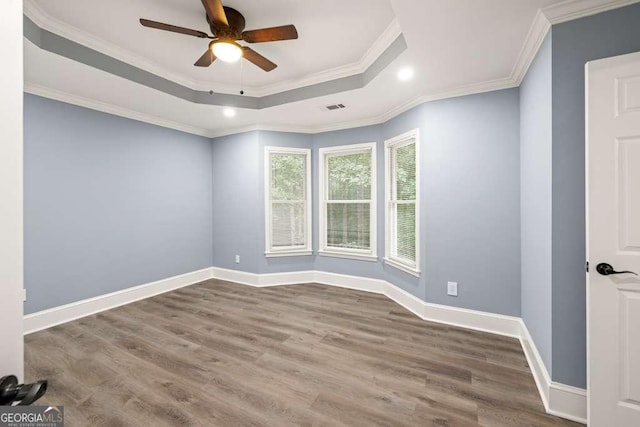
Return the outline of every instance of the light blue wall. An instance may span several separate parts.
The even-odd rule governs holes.
[[[586,62],[597,59],[640,51],[640,4],[635,4],[627,7],[553,26],[552,50],[553,110],[553,133],[552,174],[553,194],[552,207],[553,229],[553,316],[553,380],[580,387],[586,387],[586,293],[584,265],[585,259],[585,160],[585,126],[584,67]]]
[[[27,290],[26,314],[208,267],[212,256],[211,145],[208,139],[30,95],[25,95],[24,111],[25,207],[25,286]]]
[[[522,294],[521,299],[522,317],[529,330],[548,372],[552,372],[552,251],[551,243],[552,223],[552,189],[551,185],[552,173],[552,67],[551,32],[549,32],[528,71],[520,87],[520,119],[521,235],[521,278]]]
[[[212,145],[213,183],[213,213],[212,217],[214,241],[213,258],[213,266],[255,273],[259,273],[259,265],[264,253],[262,212],[264,206],[261,187],[262,183],[261,166],[262,156],[258,139],[259,133],[255,131],[215,139]],[[235,254],[240,255],[240,264],[235,263]]]
[[[517,88],[423,104],[381,125],[310,135],[269,132],[255,132],[213,139],[215,266],[254,272],[275,272],[313,269],[387,280],[427,301],[510,315],[520,316],[519,98]],[[268,259],[264,258],[264,208],[263,147],[269,145],[313,147],[313,221],[314,249],[318,248],[317,221],[318,191],[317,161],[319,148],[358,143],[377,142],[377,205],[378,263],[321,256]],[[420,153],[422,210],[421,214],[422,260],[422,277],[417,278],[380,262],[384,254],[384,140],[415,128],[421,130]],[[446,296],[446,281],[459,281],[459,297]],[[241,254],[241,264],[235,264],[232,259],[235,253]],[[223,201],[233,198],[238,202],[225,205]]]
[[[424,167],[422,172],[426,221],[426,257],[427,301],[496,313],[520,316],[520,238],[519,163],[519,91],[515,88],[423,104],[422,142]],[[446,281],[458,281],[459,298],[446,296]]]

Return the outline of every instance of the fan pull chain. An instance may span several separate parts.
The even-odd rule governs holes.
[[[241,60],[240,63],[241,70],[240,75],[240,95],[244,95],[243,84],[243,79],[244,65],[244,61]]]

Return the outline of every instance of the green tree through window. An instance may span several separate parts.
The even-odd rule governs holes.
[[[327,152],[324,159],[326,168],[324,180],[326,193],[324,210],[326,231],[326,248],[368,251],[372,249],[372,236],[371,231],[372,209],[376,209],[372,204],[373,197],[372,190],[372,152],[371,147],[343,152]]]
[[[271,246],[266,250],[301,249],[308,246],[308,227],[307,162],[308,153],[269,152],[269,198],[270,208],[268,212],[270,224],[268,240]]]

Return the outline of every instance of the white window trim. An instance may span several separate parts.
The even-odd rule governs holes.
[[[385,141],[385,173],[384,177],[385,187],[385,254],[384,263],[393,267],[418,277],[420,276],[420,203],[420,158],[419,129],[416,128],[407,132]],[[391,172],[392,171],[390,149],[409,142],[411,139],[415,140],[416,150],[416,198],[415,202],[416,232],[416,259],[415,263],[407,262],[407,260],[398,257],[394,257],[391,252],[392,245],[391,208],[391,185],[392,181]]]
[[[311,150],[304,148],[266,146],[264,150],[264,178],[265,234],[265,257],[307,256],[313,255],[312,246],[312,195]],[[271,200],[270,196],[271,182],[271,173],[270,154],[304,154],[306,158],[306,231],[306,243],[305,247],[296,246],[273,248],[271,245],[272,238],[271,219]]]
[[[354,250],[345,249],[342,251],[336,251],[331,249],[329,250],[318,250],[318,255],[321,256],[352,259],[364,261],[377,262],[379,257],[372,255],[371,256],[369,251],[363,251],[362,255]]]
[[[377,261],[377,168],[376,143],[374,142],[319,148],[318,164],[318,178],[319,182],[318,187],[318,214],[319,246],[318,255],[369,261]],[[327,178],[325,175],[327,155],[337,154],[344,155],[352,153],[358,153],[370,149],[372,158],[371,178],[370,241],[371,246],[370,250],[364,250],[330,247],[327,244],[326,203],[326,194]]]

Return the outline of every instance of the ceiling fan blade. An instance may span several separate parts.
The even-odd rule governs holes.
[[[227,19],[221,0],[202,0],[202,3],[209,17],[215,24],[223,26],[229,26]]]
[[[217,58],[216,57],[211,50],[212,49],[207,49],[207,50],[194,64],[194,66],[203,67],[207,67],[211,65]]]
[[[193,36],[201,38],[212,38],[207,34],[201,31],[186,28],[158,22],[145,19],[141,18],[140,22],[143,26],[163,30]]]
[[[254,30],[244,31],[242,35],[243,40],[250,43],[270,42],[275,41],[297,39],[298,35],[295,25],[287,25],[285,26],[273,27]]]
[[[244,58],[251,62],[262,69],[267,72],[271,71],[277,67],[277,65],[255,51],[250,48],[245,46],[241,49],[243,49],[243,54]]]

